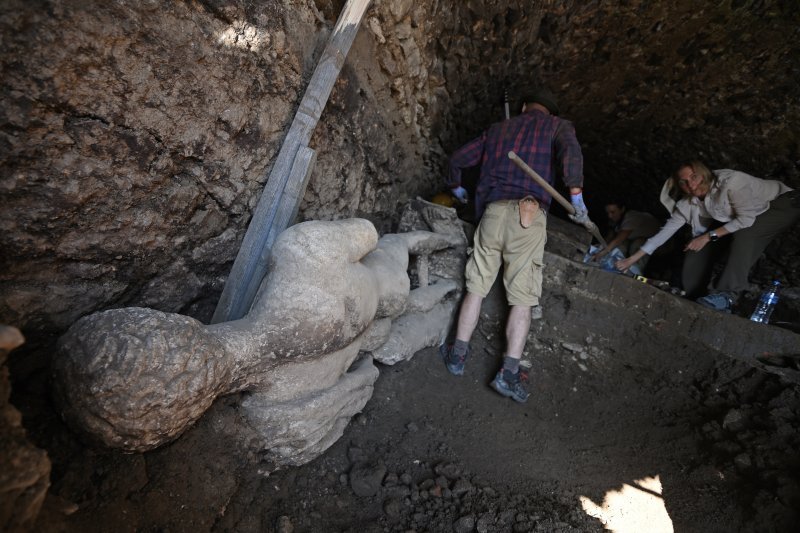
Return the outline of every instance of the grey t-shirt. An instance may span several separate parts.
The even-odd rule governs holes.
[[[630,240],[643,238],[647,239],[658,233],[661,226],[659,220],[649,213],[632,210],[626,210],[625,214],[621,222],[615,227],[615,231],[630,230],[631,232],[628,238]]]

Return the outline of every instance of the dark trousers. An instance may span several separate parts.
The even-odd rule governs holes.
[[[715,242],[710,242],[698,252],[687,251],[684,258],[682,278],[684,290],[689,298],[697,298],[705,293],[710,280],[715,260],[728,248],[728,258],[721,274],[714,285],[714,290],[736,293],[748,287],[748,275],[751,268],[760,257],[766,247],[775,237],[795,224],[800,218],[800,204],[797,197],[800,191],[791,191],[780,196],[771,202],[769,209],[757,217],[753,225],[747,228],[741,229]]]

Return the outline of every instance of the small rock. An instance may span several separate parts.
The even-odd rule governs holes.
[[[384,479],[383,485],[386,487],[393,487],[397,485],[398,483],[398,478],[396,474],[389,472]]]
[[[741,453],[734,458],[734,463],[737,469],[742,472],[745,472],[751,469],[752,465],[751,459],[749,455],[745,453]]]
[[[280,517],[279,517],[277,521],[276,528],[277,533],[293,533],[294,529],[293,525],[290,518],[285,515]]]
[[[405,485],[410,486],[413,480],[410,474],[406,473],[402,473],[400,477],[400,482]]]
[[[384,502],[383,509],[387,516],[392,517],[398,517],[402,510],[403,504],[402,500],[395,498],[390,498]]]
[[[561,345],[563,348],[571,352],[575,353],[579,353],[583,351],[584,351],[584,347],[582,345],[571,343],[566,342],[562,342]]]
[[[736,409],[731,409],[726,415],[723,420],[722,425],[723,429],[734,432],[738,432],[745,428],[745,420],[744,416],[740,410]]]
[[[417,424],[413,422],[409,422],[406,426],[406,429],[411,433],[415,433],[419,431],[419,428]]]
[[[359,447],[355,446],[349,447],[347,452],[348,460],[352,463],[357,463],[365,460],[366,456],[365,452]]]
[[[472,485],[467,479],[463,478],[459,478],[452,487],[452,491],[456,496],[460,496],[472,490]]]
[[[453,463],[445,462],[436,465],[434,469],[435,473],[440,476],[444,476],[451,480],[456,478],[462,474],[459,467]]]
[[[459,518],[453,525],[453,529],[455,533],[471,533],[475,528],[475,519],[474,515],[467,515]]]
[[[386,467],[381,463],[357,463],[351,470],[349,478],[351,488],[356,495],[363,497],[375,496],[380,488],[383,479],[386,473]]]
[[[442,489],[449,488],[449,481],[447,477],[443,476],[438,476],[435,481],[436,485],[442,488]]]
[[[410,489],[406,486],[402,485],[397,485],[399,486],[389,487],[385,489],[385,493],[387,497],[391,497],[404,498],[410,495],[411,493]]]
[[[488,513],[488,512],[481,515],[478,520],[476,525],[478,533],[488,533],[492,531],[495,520],[493,513]]]

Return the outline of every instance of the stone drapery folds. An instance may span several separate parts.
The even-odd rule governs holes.
[[[364,219],[351,219],[330,222],[310,221],[292,226],[279,237],[272,251],[268,273],[249,313],[241,320],[207,326],[192,318],[144,308],[122,308],[95,313],[78,320],[60,340],[54,364],[54,395],[62,416],[74,428],[100,444],[129,451],[148,451],[172,440],[194,424],[219,396],[248,391],[241,408],[248,425],[261,435],[260,442],[278,464],[300,464],[315,457],[339,437],[345,425],[369,400],[378,371],[371,356],[389,365],[411,357],[413,353],[386,353],[384,346],[407,345],[392,338],[392,324],[408,310],[417,320],[431,309],[437,321],[414,351],[437,342],[449,323],[449,314],[459,282],[433,277],[435,284],[410,290],[409,255],[425,256],[443,249],[463,247],[464,235],[417,231],[386,235],[379,239],[373,224]],[[419,298],[424,293],[434,294],[434,298]],[[431,302],[420,308],[419,301]]]

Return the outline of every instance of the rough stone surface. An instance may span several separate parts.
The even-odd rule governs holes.
[[[153,1],[122,5],[98,1],[46,4],[13,0],[2,5],[0,24],[4,34],[0,161],[5,209],[0,217],[3,248],[0,317],[27,330],[60,334],[82,315],[111,307],[144,306],[208,320],[273,160],[321,48],[338,13],[336,2],[288,0],[269,4]],[[800,117],[796,62],[798,15],[787,3],[731,2],[702,6],[687,1],[654,4],[636,1],[619,6],[570,1],[556,5],[505,0],[498,2],[375,2],[355,42],[311,143],[319,157],[300,210],[299,220],[368,217],[386,234],[397,222],[402,201],[441,190],[448,153],[502,115],[502,89],[509,89],[514,114],[525,87],[545,83],[559,95],[564,115],[574,120],[586,157],[586,195],[594,217],[603,222],[602,196],[624,194],[636,205],[664,217],[656,195],[660,184],[678,160],[699,154],[715,167],[732,167],[800,186],[795,124]],[[762,286],[776,275],[798,286],[800,233],[790,232],[769,248],[753,279]]]
[[[380,488],[384,477],[386,473],[386,466],[378,462],[365,462],[361,463],[356,463],[351,470],[349,474],[350,485],[354,493],[359,496],[364,497],[374,496]]]
[[[46,452],[34,446],[28,439],[22,424],[21,414],[10,402],[11,389],[6,362],[8,353],[25,342],[22,334],[15,328],[0,324],[0,451],[0,530],[14,533],[33,530],[41,507],[50,484],[51,464]]]
[[[270,453],[256,444],[264,437],[244,425],[242,402],[251,392],[222,397],[190,430],[169,445],[143,454],[99,453],[84,448],[51,423],[43,433],[54,435],[58,472],[52,489],[58,496],[81,504],[77,512],[42,525],[41,531],[100,532],[115,524],[132,529],[272,531],[284,516],[296,531],[451,531],[457,520],[469,515],[498,531],[604,531],[607,524],[624,531],[617,518],[646,516],[654,526],[671,526],[676,531],[792,531],[798,520],[797,434],[800,429],[800,394],[793,368],[768,367],[744,349],[747,336],[764,346],[772,343],[770,333],[798,345],[788,331],[717,313],[637,281],[598,270],[568,259],[548,254],[542,318],[532,323],[526,346],[532,401],[519,405],[499,396],[488,385],[502,361],[505,305],[500,283],[488,295],[472,341],[473,353],[461,378],[451,376],[432,347],[403,364],[382,368],[371,398],[327,452],[302,466],[275,470]],[[359,464],[385,465],[385,476],[373,485],[374,496],[357,496],[350,486],[349,473]],[[741,350],[697,334],[702,329],[733,336]],[[723,428],[727,415],[738,410],[744,428],[735,432]],[[639,502],[642,496],[659,505],[660,515]],[[660,491],[642,479],[659,477]],[[399,509],[391,500],[402,499]]]
[[[409,292],[407,308],[407,312],[412,313],[426,312],[432,309],[438,303],[442,301],[451,293],[462,288],[453,280],[440,280],[435,284],[415,289]]]
[[[362,344],[361,348],[365,351],[370,351],[379,347],[387,341],[391,330],[392,320],[388,318],[374,320],[370,326],[362,336]]]
[[[62,415],[69,424],[108,446],[140,451],[152,449],[180,435],[207,410],[218,396],[247,390],[259,394],[260,402],[292,403],[292,415],[277,419],[289,426],[293,419],[301,419],[302,405],[309,402],[309,417],[331,416],[326,428],[337,437],[348,416],[315,412],[311,399],[304,403],[301,398],[333,388],[355,359],[361,346],[361,336],[376,318],[399,315],[406,307],[410,282],[406,271],[409,254],[451,246],[451,240],[430,232],[385,235],[379,242],[373,224],[361,218],[339,221],[301,223],[281,233],[273,248],[268,274],[247,317],[237,321],[206,326],[189,317],[141,308],[127,308],[97,313],[81,319],[62,337],[54,364],[55,397]],[[431,314],[428,327],[440,329],[448,325],[451,306]],[[364,392],[339,387],[340,393],[358,396],[347,401],[361,408]],[[325,447],[303,444],[296,454],[306,459]],[[416,332],[405,329],[399,334],[415,338]],[[329,445],[332,437],[314,439]],[[417,338],[430,343],[431,333]],[[352,416],[352,408],[338,407]],[[271,420],[267,432],[279,421]],[[278,455],[289,457],[285,450]]]
[[[262,394],[257,391],[243,400],[241,407],[246,423],[256,435],[249,443],[274,465],[279,466],[304,464],[318,456],[339,438],[352,417],[360,412],[372,395],[373,385],[378,376],[378,370],[368,357],[357,363],[330,386],[304,394],[301,390],[282,402],[271,394]]]
[[[152,0],[130,3],[9,0],[0,6],[0,91],[0,190],[4,208],[0,213],[0,318],[45,344],[80,317],[104,309],[143,305],[204,320],[210,316],[252,208],[342,1],[221,2],[214,0],[180,3]],[[624,194],[638,207],[662,214],[655,192],[676,161],[699,154],[716,167],[728,166],[800,186],[798,158],[798,15],[791,2],[623,2],[405,1],[373,3],[311,142],[319,155],[298,219],[368,218],[382,234],[393,231],[405,199],[438,191],[446,174],[446,155],[502,115],[502,88],[509,88],[514,113],[524,85],[546,84],[558,94],[566,117],[574,120],[586,157],[586,196],[594,218],[600,221],[604,194]],[[702,415],[719,426],[739,399],[760,405],[770,426],[743,431],[741,447],[747,448],[763,487],[754,489],[755,520],[784,516],[783,501],[793,501],[792,486],[774,465],[789,464],[781,454],[757,451],[777,434],[785,449],[796,449],[790,422],[781,422],[780,405],[796,405],[796,395],[775,395],[775,405],[767,408],[775,383],[759,398],[749,378],[732,367],[716,369],[731,382],[702,375],[698,380],[709,407]],[[692,314],[685,322],[654,320],[641,326],[638,299],[625,294],[621,325],[609,326],[618,340],[668,327],[707,353],[749,355],[776,340],[773,370],[790,377],[797,365],[782,336],[755,332],[736,318],[729,341],[714,332],[719,321]],[[800,316],[793,292],[800,283],[800,232],[791,231],[769,247],[751,279],[758,286],[778,277],[786,280],[787,296],[773,317],[791,326]],[[428,280],[453,279],[463,271],[463,252],[430,254]],[[547,299],[542,323],[563,332],[561,323],[548,319],[593,298],[590,289]],[[566,513],[521,521],[546,531],[586,525]],[[704,497],[720,488],[720,476],[710,468],[696,470],[697,493]],[[407,520],[408,528],[423,529],[428,522],[450,528],[457,515],[436,521],[436,510],[413,507],[420,520]],[[579,385],[589,377],[603,342],[588,347],[577,377],[567,372]],[[112,488],[101,466],[85,471],[87,484],[103,494]],[[220,528],[257,530],[257,525],[229,523],[233,510],[219,520]],[[167,513],[168,498],[153,496],[147,510]],[[46,387],[32,388],[30,406],[44,403]],[[53,345],[45,345],[34,354],[46,369]],[[710,447],[728,442],[714,431],[707,434]],[[416,258],[410,259],[411,287],[417,286]],[[632,347],[643,354],[659,349],[643,342]],[[671,314],[691,312],[689,307],[667,306]],[[730,457],[722,453],[712,458],[726,466]],[[599,304],[584,311],[611,313]],[[142,522],[142,530],[165,526]],[[77,500],[93,496],[76,491]]]
[[[136,305],[208,319],[284,134],[337,13],[321,19],[311,3],[289,0],[265,5],[206,1],[184,4],[155,1],[127,5],[98,2],[66,3],[6,2],[0,10],[0,28],[5,37],[2,52],[4,104],[0,113],[0,166],[3,177],[2,246],[9,251],[2,260],[0,316],[27,329],[59,334],[82,315],[104,308]],[[429,166],[422,148],[407,152],[421,138],[414,125],[392,120],[402,103],[381,80],[369,78],[381,72],[372,49],[379,44],[369,32],[361,31],[310,145],[319,155],[298,219],[327,219],[366,214],[383,229],[389,229],[397,201],[436,188],[422,179]]]
[[[435,305],[432,309],[423,312],[407,313],[393,321],[390,336],[386,343],[379,348],[371,352],[374,358],[383,364],[392,365],[402,361],[411,359],[417,352],[427,347],[434,346],[444,343],[457,310],[458,299],[451,298]]]

